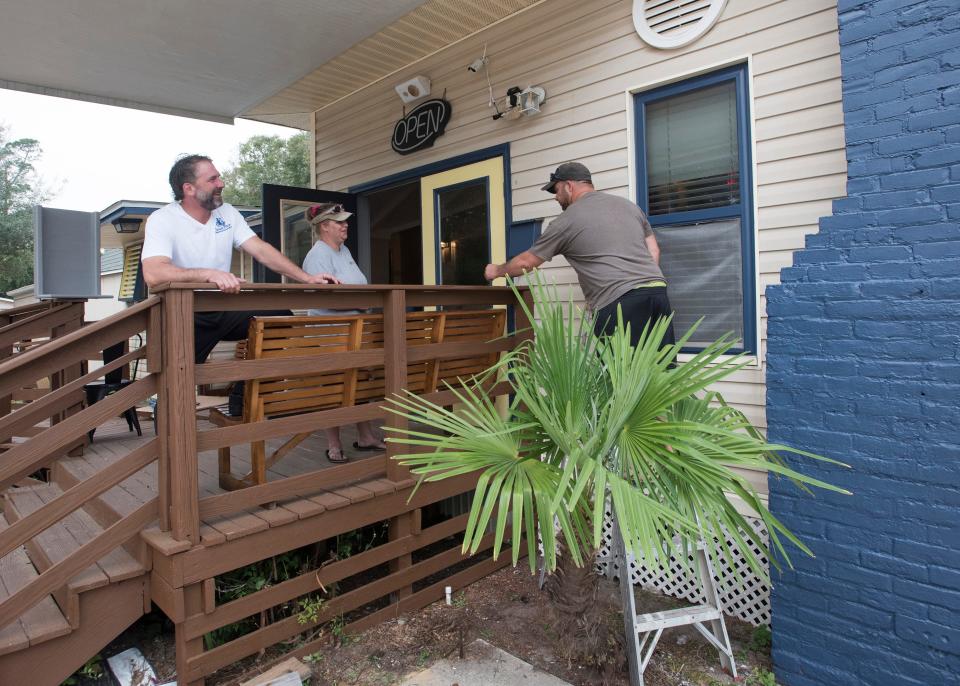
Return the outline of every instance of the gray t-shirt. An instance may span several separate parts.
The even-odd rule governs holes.
[[[631,289],[643,283],[664,279],[662,272],[647,248],[645,237],[653,233],[650,225],[642,210],[633,202],[616,196],[594,191],[582,196],[553,221],[530,249],[533,254],[546,261],[561,253],[577,273],[581,288],[589,306],[596,311],[609,304]]]
[[[342,244],[338,252],[323,241],[317,241],[304,259],[302,269],[309,274],[327,273],[337,277],[343,284],[367,284],[366,277],[356,264],[348,248]],[[310,309],[308,315],[347,314],[358,314],[360,310],[344,310]]]

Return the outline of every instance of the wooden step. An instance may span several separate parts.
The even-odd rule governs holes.
[[[133,512],[157,495],[155,491],[155,465],[149,465],[86,503],[83,508],[100,527],[107,528]],[[118,456],[108,451],[101,453],[88,450],[84,455],[77,457],[65,457],[54,463],[50,479],[64,491],[89,478],[96,478],[97,474],[123,455]],[[152,562],[145,543],[137,536],[124,543],[124,549],[133,556],[145,567],[149,567]]]
[[[53,639],[32,645],[24,649],[0,655],[0,683],[4,686],[26,684],[33,686],[57,686],[130,626],[143,614],[145,598],[149,598],[149,578],[144,576],[99,588],[81,595],[80,602],[83,623],[80,628]]]
[[[149,465],[89,502],[84,508],[101,526],[108,527],[136,510],[157,495],[156,488],[155,465]],[[51,475],[51,480],[64,490],[72,487],[90,477],[95,477],[98,473],[123,456],[106,452],[102,453],[87,450],[83,456],[62,458],[55,463]]]
[[[39,603],[23,614],[14,622],[0,629],[0,655],[4,655],[63,636],[71,632],[71,626],[52,597],[48,596]],[[22,546],[0,559],[0,601],[14,593],[37,577],[38,573]],[[8,525],[7,519],[0,514],[0,530],[6,529]]]
[[[35,568],[41,573],[64,559],[84,544],[92,540],[104,530],[82,507],[27,542],[24,546]],[[146,571],[143,565],[125,550],[118,548],[72,578],[64,587],[54,592],[54,597],[73,628],[78,627],[80,622],[78,594],[113,583],[143,575]],[[8,521],[13,522],[25,517],[62,494],[62,490],[55,483],[41,486],[11,489],[5,496],[4,508]]]

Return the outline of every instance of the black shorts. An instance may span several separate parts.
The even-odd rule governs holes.
[[[634,288],[598,311],[594,331],[597,336],[608,335],[615,331],[617,323],[617,307],[621,306],[624,323],[630,325],[631,345],[636,346],[643,330],[649,323],[671,315],[672,311],[667,294],[667,288],[662,286]],[[672,323],[664,333],[661,346],[676,343]]]
[[[293,313],[288,310],[259,310],[257,311],[235,311],[203,312],[195,313],[194,318],[195,353],[195,362],[199,364],[205,361],[216,345],[223,340],[232,341],[241,340],[247,338],[250,319],[255,316],[288,316]]]

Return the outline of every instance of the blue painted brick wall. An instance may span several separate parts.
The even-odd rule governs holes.
[[[771,439],[850,462],[851,471],[799,461],[800,469],[854,491],[851,497],[820,493],[811,498],[771,476],[770,508],[788,526],[802,533],[817,557],[794,556],[795,569],[773,578],[773,655],[778,682],[787,686],[937,686],[960,683],[960,224],[960,0],[838,0],[849,190],[783,273],[781,285],[768,288],[768,420]]]

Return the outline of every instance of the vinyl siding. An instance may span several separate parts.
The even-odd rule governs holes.
[[[755,159],[758,292],[761,344],[757,364],[742,370],[718,388],[758,426],[764,427],[765,287],[779,281],[779,270],[792,262],[792,252],[804,245],[804,236],[816,232],[818,218],[831,213],[831,200],[844,196],[846,179],[836,3],[829,0],[729,0],[720,20],[707,34],[685,48],[665,52],[645,45],[633,30],[630,0],[580,2],[549,0],[316,113],[315,186],[337,190],[497,144],[510,143],[513,221],[545,217],[544,231],[560,209],[540,188],[551,170],[563,161],[581,160],[592,170],[597,189],[629,198],[632,158],[627,91],[649,88],[749,58]],[[419,73],[431,77],[434,97],[445,93],[454,111],[445,133],[433,147],[402,158],[389,148],[390,131],[403,110],[392,85]],[[486,42],[494,95],[501,98],[509,86],[540,85],[548,92],[540,115],[513,121],[491,119],[484,75],[467,72],[466,65],[480,55]],[[574,272],[561,257],[544,266],[549,277],[578,291]]]

